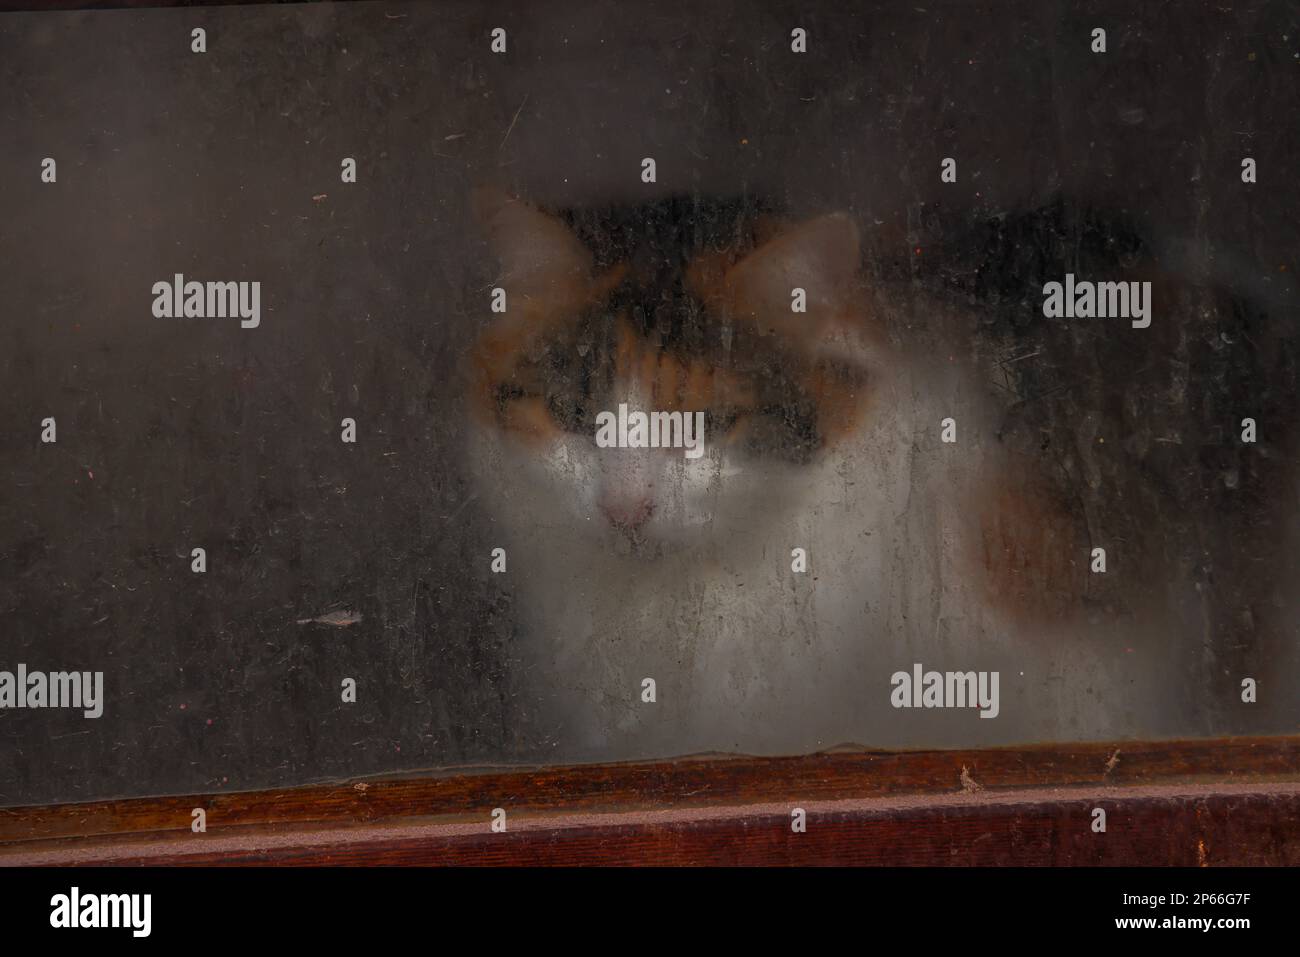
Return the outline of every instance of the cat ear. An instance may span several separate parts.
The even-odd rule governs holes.
[[[761,334],[784,333],[815,334],[828,323],[838,318],[848,304],[860,262],[860,241],[857,227],[850,215],[840,212],[824,215],[783,230],[728,270],[723,280],[724,292],[733,317],[757,322]],[[803,312],[795,312],[797,290],[803,290]]]
[[[610,283],[592,279],[593,256],[562,220],[496,188],[480,187],[474,193],[473,206],[501,263],[500,283],[513,302],[519,302],[552,314],[563,313],[597,296]]]
[[[561,220],[495,188],[481,186],[472,196],[474,209],[502,266],[498,283],[507,293],[508,310],[485,324],[470,353],[472,375],[482,402],[490,406],[498,384],[512,379],[521,360],[533,354],[542,336],[579,319],[585,307],[604,298],[621,279],[624,267],[617,267],[593,278],[593,256]]]

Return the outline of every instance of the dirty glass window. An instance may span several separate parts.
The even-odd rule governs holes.
[[[1167,18],[1126,6],[1076,12],[1009,3],[997,19],[955,2],[916,8],[645,3],[634,25],[604,4],[512,7],[497,38],[474,4],[336,4],[0,16],[1,401],[0,592],[0,805],[255,787],[444,767],[671,758],[696,753],[800,754],[839,746],[905,748],[1270,733],[1296,727],[1295,221],[1294,12],[1256,2]]]

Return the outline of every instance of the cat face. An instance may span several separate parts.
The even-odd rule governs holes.
[[[536,519],[580,523],[594,536],[642,553],[697,544],[701,535],[748,531],[794,510],[849,436],[859,435],[880,403],[881,396],[898,387],[895,371],[857,289],[858,233],[850,217],[836,213],[797,224],[783,224],[751,206],[730,203],[703,210],[669,200],[625,219],[552,216],[500,193],[482,192],[476,201],[502,268],[498,285],[507,292],[507,307],[479,336],[471,359],[472,407],[500,462],[548,513]],[[621,404],[631,411],[703,413],[703,455],[687,457],[681,448],[598,448],[597,414],[617,411]]]

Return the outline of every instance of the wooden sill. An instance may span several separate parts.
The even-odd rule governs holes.
[[[1037,746],[965,751],[839,752],[788,758],[701,758],[673,761],[384,778],[277,790],[0,809],[0,865],[115,864],[697,864],[1300,865],[1300,736]],[[792,833],[790,814],[798,806],[807,812],[807,833]],[[192,809],[206,811],[207,833],[191,833]],[[491,811],[505,808],[507,831],[491,832]],[[1095,807],[1106,810],[1107,833],[1092,832]]]

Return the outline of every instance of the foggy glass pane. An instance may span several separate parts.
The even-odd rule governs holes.
[[[474,4],[334,4],[204,9],[208,51],[196,55],[179,10],[0,16],[0,448],[0,672],[102,674],[101,715],[52,706],[0,708],[0,805],[252,788],[429,768],[670,758],[704,752],[765,754],[1295,732],[1297,725],[1296,212],[1297,98],[1291,53],[1241,38],[1297,32],[1284,4],[1239,4],[1221,21],[1200,10],[1147,29],[1130,4],[1103,57],[1089,49],[1094,16],[1022,3],[994,20],[959,2],[889,10],[829,4],[647,4],[634,24],[606,4],[518,5],[499,56]],[[792,27],[806,28],[810,53],[792,50]]]

